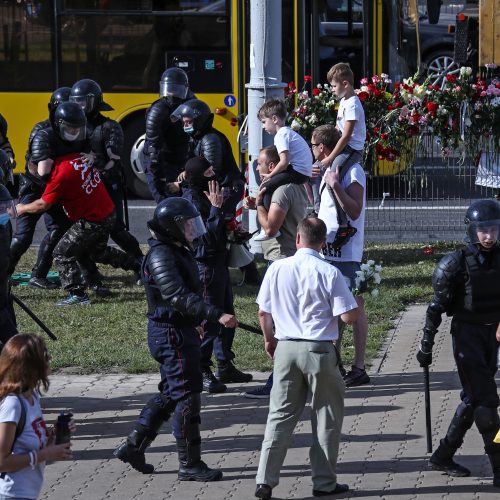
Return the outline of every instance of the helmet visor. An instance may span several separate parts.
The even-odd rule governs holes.
[[[484,246],[494,245],[498,241],[500,233],[500,219],[494,219],[496,220],[482,221],[472,221],[469,223],[468,234],[471,243],[474,244],[479,243]]]
[[[184,236],[186,242],[193,250],[197,245],[200,238],[207,232],[201,216],[191,218],[187,219],[183,218],[179,218],[176,222],[181,232]]]
[[[14,201],[12,199],[8,200],[0,200],[0,227],[6,225],[11,218],[16,218],[17,214]]]
[[[83,110],[86,114],[90,112],[94,109],[95,97],[96,96],[90,95],[87,95],[83,96],[71,96],[69,97],[69,101],[78,104]]]
[[[184,85],[176,83],[165,81],[160,81],[160,97],[172,97],[180,99],[185,99],[187,95],[188,91],[188,87]]]
[[[86,136],[86,126],[75,126],[64,121],[61,121],[59,127],[60,135],[63,140],[72,142],[75,141],[81,141],[85,140]]]

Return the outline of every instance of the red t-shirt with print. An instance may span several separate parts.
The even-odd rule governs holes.
[[[62,205],[69,219],[74,222],[81,219],[94,222],[98,222],[109,216],[114,209],[114,205],[99,175],[98,170],[91,166],[78,154],[70,154],[57,159],[52,173],[43,193],[42,198],[46,203]]]

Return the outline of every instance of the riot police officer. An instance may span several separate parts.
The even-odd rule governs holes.
[[[73,84],[68,101],[78,103],[84,111],[87,119],[87,129],[90,135],[89,139],[92,151],[95,156],[94,165],[99,171],[101,177],[116,208],[116,225],[110,233],[112,240],[127,253],[138,260],[142,260],[143,255],[137,240],[126,228],[124,217],[125,182],[120,161],[122,153],[124,140],[123,131],[119,123],[103,115],[99,112],[113,110],[104,100],[101,88],[96,82],[90,79],[83,79]],[[95,283],[99,280],[97,276],[96,267],[90,276],[85,277],[91,283]],[[91,264],[86,264],[87,268],[92,267]]]
[[[234,328],[238,325],[235,316],[203,301],[196,263],[192,255],[199,239],[205,234],[206,230],[198,210],[188,200],[177,197],[170,197],[159,203],[148,225],[153,237],[149,241],[150,249],[143,262],[142,271],[148,305],[148,343],[151,354],[160,365],[161,381],[159,385],[159,393],[152,397],[141,411],[139,418],[127,439],[115,452],[116,456],[142,473],[149,474],[154,470],[153,465],[146,463],[144,452],[157,435],[163,423],[172,416],[172,430],[176,441],[180,465],[178,474],[179,480],[213,481],[222,478],[222,472],[208,467],[201,459],[200,417],[202,382],[200,363],[200,339],[196,328],[204,321],[219,323],[225,327]]]
[[[244,191],[244,177],[237,164],[233,154],[231,144],[225,135],[213,127],[214,116],[207,104],[199,99],[190,99],[176,108],[172,115],[172,120],[182,123],[184,132],[189,135],[189,157],[205,157],[214,169],[217,180],[220,186],[225,188],[227,200],[225,204],[225,208],[228,219],[234,217],[238,202],[242,199]],[[260,285],[260,277],[254,261],[246,266],[240,268],[247,283],[256,285]]]
[[[500,444],[493,442],[500,428],[500,419],[497,411],[499,400],[495,378],[497,367],[497,354],[500,343],[500,247],[499,243],[500,221],[500,204],[494,200],[481,200],[472,203],[466,213],[465,220],[469,245],[447,255],[439,263],[434,272],[432,280],[434,291],[434,296],[427,310],[421,346],[416,358],[422,367],[429,366],[432,361],[432,349],[443,312],[452,317],[451,329],[454,357],[462,387],[461,402],[455,412],[446,434],[431,457],[429,463],[432,469],[443,471],[452,476],[469,476],[471,471],[453,460],[454,454],[462,444],[465,434],[474,421],[482,436],[486,452],[492,465],[494,486],[500,487]]]
[[[182,103],[195,96],[189,89],[188,76],[181,68],[173,67],[164,71],[161,77],[159,90],[160,98],[149,107],[146,113],[146,137],[144,146],[145,166],[145,172],[149,188],[154,200],[158,203],[170,194],[167,184],[175,181],[184,168],[185,163],[188,157],[188,136],[183,132],[182,123],[172,123],[171,118],[172,112]]]
[[[49,211],[43,214],[45,224],[47,232],[40,245],[35,266],[33,267],[29,284],[37,288],[50,289],[58,287],[46,278],[52,264],[52,252],[59,240],[70,225],[70,221],[66,216],[61,206],[55,204]],[[39,198],[43,192],[45,183],[37,173],[37,167],[31,160],[33,139],[38,131],[51,128],[53,124],[54,114],[59,104],[68,100],[70,91],[70,87],[62,87],[53,92],[48,104],[49,118],[35,125],[30,134],[26,156],[26,162],[25,173],[20,175],[20,185],[19,198],[21,203],[27,204]],[[31,244],[33,236],[40,214],[26,214],[18,218],[12,251],[13,253],[12,271],[20,258]]]
[[[12,227],[10,222],[10,218],[13,213],[13,201],[11,196],[5,185],[6,178],[11,166],[11,161],[9,156],[4,150],[0,149],[0,349],[6,341],[17,333],[16,320],[12,300],[10,293],[9,275],[8,271],[9,267],[10,251],[9,249],[12,236]]]
[[[227,201],[224,196],[224,188],[220,189],[215,180],[214,169],[205,157],[194,157],[185,164],[186,185],[182,191],[182,197],[190,201],[200,213],[207,230],[196,250],[195,258],[197,262],[204,300],[208,303],[234,314],[233,293],[227,263],[227,249],[228,245],[224,212]],[[234,355],[232,348],[235,331],[215,323],[207,323],[201,345],[201,362],[204,390],[210,393],[223,393],[227,388],[224,382],[245,383],[252,380],[252,375],[238,370],[233,363]],[[211,371],[213,353],[216,357],[218,369],[217,378]]]

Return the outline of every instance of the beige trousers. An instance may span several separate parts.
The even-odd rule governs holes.
[[[338,367],[339,361],[334,345],[330,342],[288,341],[278,341],[274,359],[274,377],[270,400],[269,412],[256,480],[256,484],[266,484],[273,488],[278,484],[280,471],[286,454],[292,433],[307,401],[307,397],[311,393],[311,408],[312,442],[310,450],[313,490],[330,491],[335,488],[337,481],[335,470],[344,411],[344,400],[345,386]]]

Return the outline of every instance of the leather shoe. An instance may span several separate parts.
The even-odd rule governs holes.
[[[227,386],[219,381],[214,375],[211,370],[207,368],[202,371],[203,381],[203,390],[207,392],[212,394],[221,393],[225,392],[227,390]]]
[[[272,489],[269,485],[265,484],[257,484],[256,490],[255,493],[255,497],[260,498],[258,499],[270,500],[272,496]]]
[[[346,484],[341,484],[337,483],[335,489],[328,492],[319,490],[317,490],[313,489],[313,496],[316,497],[328,496],[347,492],[349,490],[349,486]]]

